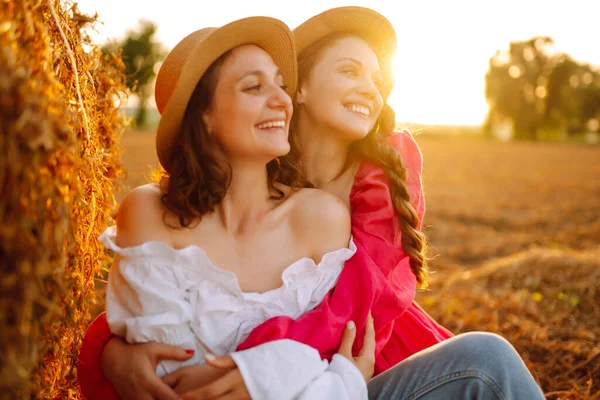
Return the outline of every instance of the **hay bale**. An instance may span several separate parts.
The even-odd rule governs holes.
[[[121,60],[104,58],[99,48],[91,43],[85,32],[95,19],[79,14],[76,7],[67,2],[22,0],[0,2],[0,155],[0,265],[0,398],[77,398],[74,368],[83,333],[91,318],[90,308],[95,304],[94,281],[106,265],[106,255],[95,239],[110,221],[110,212],[115,208],[114,185],[121,172],[118,143],[123,123],[117,108],[119,98],[124,100],[125,88]]]
[[[600,250],[570,251],[540,248],[527,251],[491,262],[479,268],[457,273],[438,285],[433,284],[431,293],[421,293],[420,300],[432,316],[455,333],[479,330],[495,332],[505,337],[514,345],[541,386],[549,399],[600,399]]]

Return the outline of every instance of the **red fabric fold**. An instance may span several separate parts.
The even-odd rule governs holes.
[[[111,400],[121,400],[120,396],[111,383],[104,375],[101,368],[101,358],[102,352],[105,346],[114,336],[111,332],[108,324],[106,320],[106,314],[103,312],[91,323],[87,330],[83,340],[78,359],[77,372],[77,378],[83,398],[98,400],[102,399]]]

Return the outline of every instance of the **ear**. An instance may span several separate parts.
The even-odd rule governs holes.
[[[205,112],[202,116],[202,121],[204,124],[208,133],[210,134],[212,131],[211,122],[212,120],[210,116],[206,113]]]
[[[299,88],[296,93],[296,104],[304,104],[306,101],[306,95],[307,89],[303,86]]]

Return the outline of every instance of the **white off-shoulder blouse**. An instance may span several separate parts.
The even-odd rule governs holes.
[[[335,356],[331,363],[321,360],[317,351],[306,345],[288,340],[272,342],[245,351],[235,352],[236,348],[256,326],[273,317],[280,316],[298,317],[316,307],[337,282],[345,263],[357,251],[354,243],[351,239],[348,247],[326,253],[318,264],[310,258],[303,258],[288,266],[282,273],[283,286],[263,293],[246,293],[241,290],[235,273],[216,267],[201,248],[193,245],[178,250],[161,241],[149,241],[137,246],[122,248],[116,244],[116,226],[111,226],[99,238],[100,242],[115,253],[116,257],[109,274],[106,302],[106,317],[112,332],[130,343],[158,342],[195,350],[194,357],[184,362],[168,360],[160,362],[156,371],[161,377],[184,366],[204,363],[203,355],[208,352],[217,355],[231,354],[237,364],[252,397],[269,399],[321,397],[327,394],[331,398],[366,398],[366,386],[361,374],[351,362],[340,356]]]

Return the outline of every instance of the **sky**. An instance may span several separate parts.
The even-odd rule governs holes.
[[[78,0],[79,9],[88,14],[98,13],[101,24],[97,24],[92,36],[98,42],[120,38],[130,29],[135,29],[140,19],[153,20],[158,26],[157,38],[170,48],[189,33],[204,27],[219,26],[243,17],[262,15],[280,19],[292,29],[314,15],[333,7],[355,5],[368,7],[381,13],[389,19],[396,31],[398,39],[398,50],[394,61],[395,87],[388,101],[396,112],[398,121],[431,124],[470,125],[480,124],[486,118],[487,106],[484,95],[484,79],[490,57],[499,49],[506,49],[511,41],[528,39],[535,36],[549,36],[554,39],[556,50],[567,53],[579,61],[600,66],[600,33],[598,22],[600,11],[600,0],[504,0],[500,1],[476,0],[375,0],[367,1],[307,0],[294,2],[281,0],[222,0],[212,1],[170,0],[164,1],[140,0]]]

